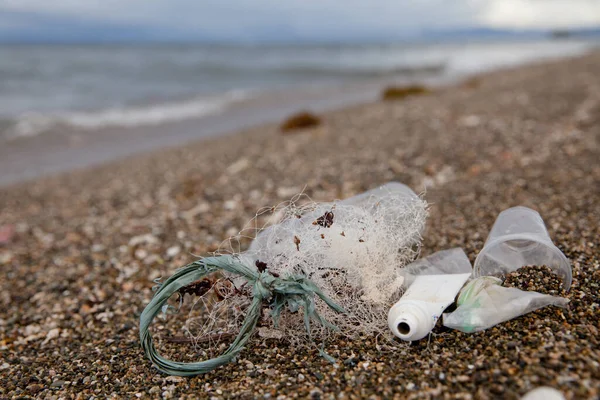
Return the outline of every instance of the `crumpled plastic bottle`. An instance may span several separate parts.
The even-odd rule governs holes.
[[[457,300],[457,308],[454,312],[443,314],[443,325],[447,327],[468,333],[481,331],[546,306],[553,305],[565,308],[569,300],[565,298],[512,288],[503,287],[501,279],[490,276],[483,276],[475,279],[467,283],[460,293]]]

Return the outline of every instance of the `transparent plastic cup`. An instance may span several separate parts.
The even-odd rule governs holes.
[[[495,222],[483,248],[475,260],[473,273],[474,277],[487,276],[500,276],[514,271],[526,265],[544,265],[548,267],[562,279],[563,287],[567,290],[571,287],[572,273],[570,262],[566,257],[553,243],[549,235],[544,222],[539,213],[527,207],[517,206],[506,210],[500,213]]]

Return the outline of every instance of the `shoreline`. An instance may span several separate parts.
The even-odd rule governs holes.
[[[310,109],[319,112],[325,112],[376,100],[378,84],[369,82],[323,90],[300,90],[296,88],[289,91],[271,92],[230,105],[226,110],[209,115],[154,125],[145,125],[128,128],[104,128],[87,131],[71,131],[67,130],[50,132],[30,137],[21,137],[4,141],[0,149],[0,187],[54,173],[68,172],[78,168],[86,168],[109,163],[131,156],[135,156],[204,140],[235,135],[242,131],[273,123],[303,109]],[[286,97],[287,92],[292,92],[292,99]]]
[[[145,125],[128,128],[104,128],[87,131],[78,131],[63,128],[59,130],[38,135],[5,140],[0,143],[0,187],[5,187],[39,178],[107,164],[127,158],[214,138],[236,136],[243,132],[277,124],[290,115],[302,110],[309,110],[318,114],[328,113],[381,101],[381,92],[389,85],[399,85],[422,84],[432,88],[437,92],[458,87],[466,80],[473,78],[485,79],[496,74],[543,64],[584,57],[583,55],[537,60],[515,66],[503,67],[476,73],[445,77],[403,78],[380,78],[349,84],[324,87],[312,86],[307,88],[295,87],[289,89],[261,93],[256,97],[242,100],[229,106],[226,110],[210,115],[154,125]],[[593,54],[596,49],[585,54]]]

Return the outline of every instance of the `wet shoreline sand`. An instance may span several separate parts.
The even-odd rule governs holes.
[[[259,93],[240,100],[210,114],[195,118],[189,118],[157,124],[124,126],[110,126],[88,130],[65,126],[59,126],[37,135],[5,139],[0,136],[0,187],[23,181],[67,171],[110,163],[128,157],[134,157],[147,152],[180,146],[191,142],[230,135],[249,126],[263,125],[277,121],[294,112],[304,109],[321,112],[373,101],[377,99],[379,92],[385,81],[371,80],[351,84],[320,87],[313,86]]]
[[[402,101],[365,104],[323,114],[324,125],[297,134],[281,135],[274,124],[258,127],[234,135],[133,157],[106,165],[0,188],[0,224],[14,230],[10,243],[1,245],[0,261],[5,278],[1,281],[0,344],[0,397],[87,398],[91,396],[125,398],[189,397],[244,398],[264,397],[385,398],[517,398],[536,386],[549,385],[561,390],[569,398],[596,398],[600,394],[598,289],[600,285],[599,225],[600,159],[600,53],[486,74],[468,87],[459,85]],[[318,350],[296,350],[282,342],[254,337],[237,362],[196,378],[173,378],[158,373],[142,355],[137,330],[139,314],[152,295],[152,279],[169,275],[178,267],[195,259],[191,254],[206,254],[250,219],[259,208],[286,200],[302,190],[316,200],[347,197],[393,179],[425,193],[432,207],[421,255],[456,246],[463,247],[473,262],[499,211],[520,204],[539,210],[555,243],[572,260],[573,278],[569,311],[547,308],[474,335],[436,328],[429,341],[381,349],[376,337],[352,341],[342,338],[328,343],[327,352],[340,361],[334,366],[318,356]],[[131,238],[149,234],[155,238],[139,244]],[[188,360],[194,356],[192,347],[180,347]]]

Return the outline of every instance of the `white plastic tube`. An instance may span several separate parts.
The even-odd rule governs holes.
[[[432,330],[442,313],[454,300],[460,290],[471,275],[470,273],[456,274],[426,275],[417,276],[400,300],[390,310],[388,316],[388,324],[394,335],[405,341],[414,341],[422,339]]]

